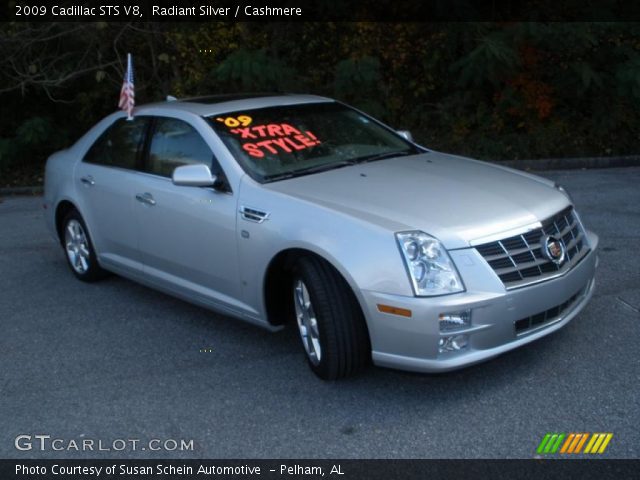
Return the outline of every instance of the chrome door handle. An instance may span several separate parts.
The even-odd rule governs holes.
[[[151,194],[147,192],[143,193],[135,194],[135,198],[142,203],[144,203],[152,206],[156,204],[155,200]]]
[[[80,180],[82,183],[88,186],[92,186],[95,185],[95,182],[92,176],[90,175],[82,177],[81,176]]]

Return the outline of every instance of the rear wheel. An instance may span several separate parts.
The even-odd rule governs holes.
[[[82,218],[77,210],[71,210],[65,217],[62,224],[61,235],[62,244],[66,254],[67,262],[71,270],[77,278],[83,281],[90,282],[96,281],[106,276],[107,272],[100,267],[97,261],[96,255],[86,226]]]
[[[357,301],[346,281],[324,260],[312,257],[305,257],[298,260],[293,270],[292,293],[294,307],[295,319],[306,356],[311,369],[322,379],[332,380],[352,375],[367,365],[370,360],[370,343],[365,321]]]

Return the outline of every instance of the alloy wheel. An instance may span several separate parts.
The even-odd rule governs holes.
[[[317,319],[313,307],[308,290],[305,284],[301,279],[297,279],[294,284],[294,301],[296,318],[303,345],[309,359],[313,365],[318,365],[322,357],[322,351],[320,341],[320,337]]]
[[[71,219],[66,225],[65,234],[65,248],[71,267],[79,274],[85,274],[89,268],[90,256],[89,244],[83,227],[80,222],[75,219]]]

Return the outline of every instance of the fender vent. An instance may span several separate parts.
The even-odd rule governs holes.
[[[270,213],[249,207],[243,206],[240,209],[240,213],[243,219],[247,220],[252,222],[261,223],[268,219]]]

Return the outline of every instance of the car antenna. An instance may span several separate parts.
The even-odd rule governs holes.
[[[169,102],[176,101],[178,100],[177,97],[171,95],[167,95],[166,97],[166,101]]]

